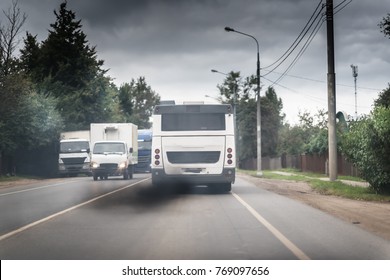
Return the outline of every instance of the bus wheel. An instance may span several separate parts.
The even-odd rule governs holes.
[[[214,191],[220,193],[226,193],[231,191],[231,183],[221,183],[217,184],[214,184],[210,185],[211,189],[212,187]]]

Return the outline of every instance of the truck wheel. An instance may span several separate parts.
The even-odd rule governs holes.
[[[134,166],[132,165],[128,167],[128,175],[130,179],[133,179],[134,170]]]
[[[96,181],[98,180],[98,176],[94,174],[93,176],[93,180]]]

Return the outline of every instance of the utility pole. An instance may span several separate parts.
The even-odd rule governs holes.
[[[329,177],[330,181],[335,181],[337,178],[337,150],[336,127],[336,97],[335,78],[334,37],[333,9],[333,0],[326,0],[326,9],[327,31],[327,46],[328,68],[327,80],[328,102],[328,143],[329,161],[328,159],[329,167]]]
[[[352,70],[352,74],[354,78],[355,95],[355,118],[357,121],[357,115],[358,117],[357,112],[357,82],[358,70],[358,66],[352,65],[351,66]]]

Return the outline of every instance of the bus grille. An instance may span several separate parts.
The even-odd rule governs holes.
[[[220,152],[218,151],[208,151],[206,152],[167,152],[167,157],[169,162],[175,164],[180,164],[199,163],[217,163],[220,157]]]

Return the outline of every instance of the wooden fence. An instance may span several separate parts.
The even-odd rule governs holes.
[[[284,155],[280,157],[273,157],[275,158],[266,157],[262,158],[262,170],[272,170],[284,168],[292,168],[300,170],[303,172],[310,172],[324,174],[328,174],[328,155],[306,154],[299,155]],[[359,173],[358,169],[342,155],[338,155],[338,175],[353,176],[358,177]],[[257,162],[255,158],[254,158],[241,161],[239,167],[243,169],[252,170],[257,170]]]

